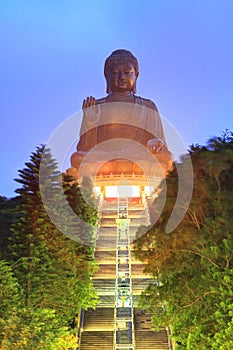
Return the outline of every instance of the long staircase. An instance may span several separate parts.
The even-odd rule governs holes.
[[[89,310],[85,312],[81,332],[80,350],[95,350],[99,348],[103,350],[172,350],[166,329],[159,332],[153,331],[151,321],[151,315],[138,308],[137,304],[138,298],[141,293],[151,281],[150,275],[146,275],[143,271],[145,266],[134,257],[132,243],[135,238],[135,234],[140,225],[149,225],[149,219],[148,208],[145,196],[142,201],[134,201],[127,198],[122,198],[102,203],[100,209],[100,225],[97,237],[95,255],[95,259],[99,265],[99,269],[93,277],[93,283],[99,296],[99,301],[95,310]]]

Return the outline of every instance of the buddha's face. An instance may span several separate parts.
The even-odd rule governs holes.
[[[134,67],[131,63],[124,62],[126,63],[115,63],[109,70],[108,80],[111,92],[128,92],[133,91],[133,87],[135,84],[137,78]]]

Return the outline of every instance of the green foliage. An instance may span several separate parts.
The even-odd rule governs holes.
[[[12,232],[10,230],[10,226],[20,218],[21,214],[19,210],[17,208],[21,201],[21,197],[17,197],[9,199],[5,197],[0,196],[0,258],[3,259],[8,259],[9,257],[8,247],[9,245],[9,240],[12,236]]]
[[[68,236],[71,233],[75,240],[90,247],[93,246],[95,239],[94,235],[95,235],[96,228],[98,217],[92,193],[92,185],[91,180],[87,178],[83,181],[81,187],[72,177],[68,175],[63,175],[63,185],[64,193],[67,199],[69,205],[78,220],[74,220],[74,217],[68,216],[67,228],[69,229]]]
[[[175,168],[167,178],[167,201],[163,212],[157,224],[142,237],[137,240],[137,255],[143,260],[147,262],[146,270],[158,277],[160,283],[151,286],[142,294],[141,303],[147,305],[154,314],[153,321],[156,328],[170,324],[177,349],[232,349],[233,323],[232,319],[233,311],[233,242],[232,238],[233,232],[232,203],[233,175],[233,136],[231,132],[225,132],[223,136],[209,140],[207,147],[191,146],[190,151],[194,173],[194,186],[192,199],[184,219],[176,229],[170,234],[165,234],[165,228],[176,199],[178,177]],[[185,156],[183,162],[180,167],[185,164]]]
[[[60,319],[53,309],[23,307],[22,302],[22,296],[21,289],[17,280],[14,276],[12,269],[6,261],[0,261],[0,350],[6,350],[19,349],[32,350],[36,349],[39,350],[76,349],[77,345],[77,339],[68,327],[60,325]]]
[[[3,337],[1,346],[1,350],[10,350],[14,349],[29,350],[55,350],[59,349],[64,350],[75,350],[77,347],[77,340],[72,331],[67,327],[59,325],[59,322],[54,310],[42,308],[38,308],[36,309],[28,307],[29,308],[22,308],[18,314],[14,314],[3,323],[2,328]]]
[[[19,171],[20,177],[17,181],[23,186],[17,190],[19,194],[16,209],[21,214],[14,218],[11,228],[11,235],[8,239],[9,262],[11,267],[5,263],[0,264],[1,285],[5,288],[7,295],[3,291],[0,300],[2,310],[0,328],[2,339],[1,349],[64,349],[76,349],[77,343],[72,331],[67,328],[76,318],[82,308],[95,307],[97,296],[92,283],[91,277],[96,267],[93,258],[93,248],[69,239],[69,230],[74,230],[78,238],[82,227],[78,227],[64,217],[63,208],[64,198],[70,205],[74,213],[85,219],[90,230],[87,235],[92,236],[94,232],[94,226],[97,220],[96,210],[88,207],[82,196],[76,180],[72,179],[66,179],[61,183],[62,176],[58,173],[56,163],[52,158],[48,149],[41,145],[32,154],[30,160],[24,169]],[[64,235],[50,219],[42,201],[41,190],[46,194],[46,205],[51,207],[53,212],[65,222],[67,235]]]
[[[11,266],[5,261],[4,260],[0,260],[0,319],[1,321],[10,317],[15,310],[21,306],[21,292],[19,284],[13,273]]]

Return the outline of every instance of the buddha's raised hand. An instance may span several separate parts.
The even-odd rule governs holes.
[[[96,103],[96,99],[92,96],[90,96],[85,99],[83,101],[82,109],[86,109],[87,108],[95,105]]]

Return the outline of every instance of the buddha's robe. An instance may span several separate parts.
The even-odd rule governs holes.
[[[159,138],[163,143],[167,153],[166,160],[170,155],[166,148],[166,143],[160,116],[156,107],[152,101],[142,98],[138,96],[134,96],[134,103],[118,102],[113,102],[105,103],[105,99],[97,100],[97,105],[91,107],[84,110],[84,114],[80,131],[80,139],[77,146],[77,152],[73,154],[71,160],[72,166],[78,168],[83,157],[87,155],[86,160],[89,164],[99,162],[110,161],[122,159],[139,164],[145,162],[153,163],[155,161],[151,153],[146,148],[147,142],[152,139]],[[160,162],[161,158],[156,160]]]

